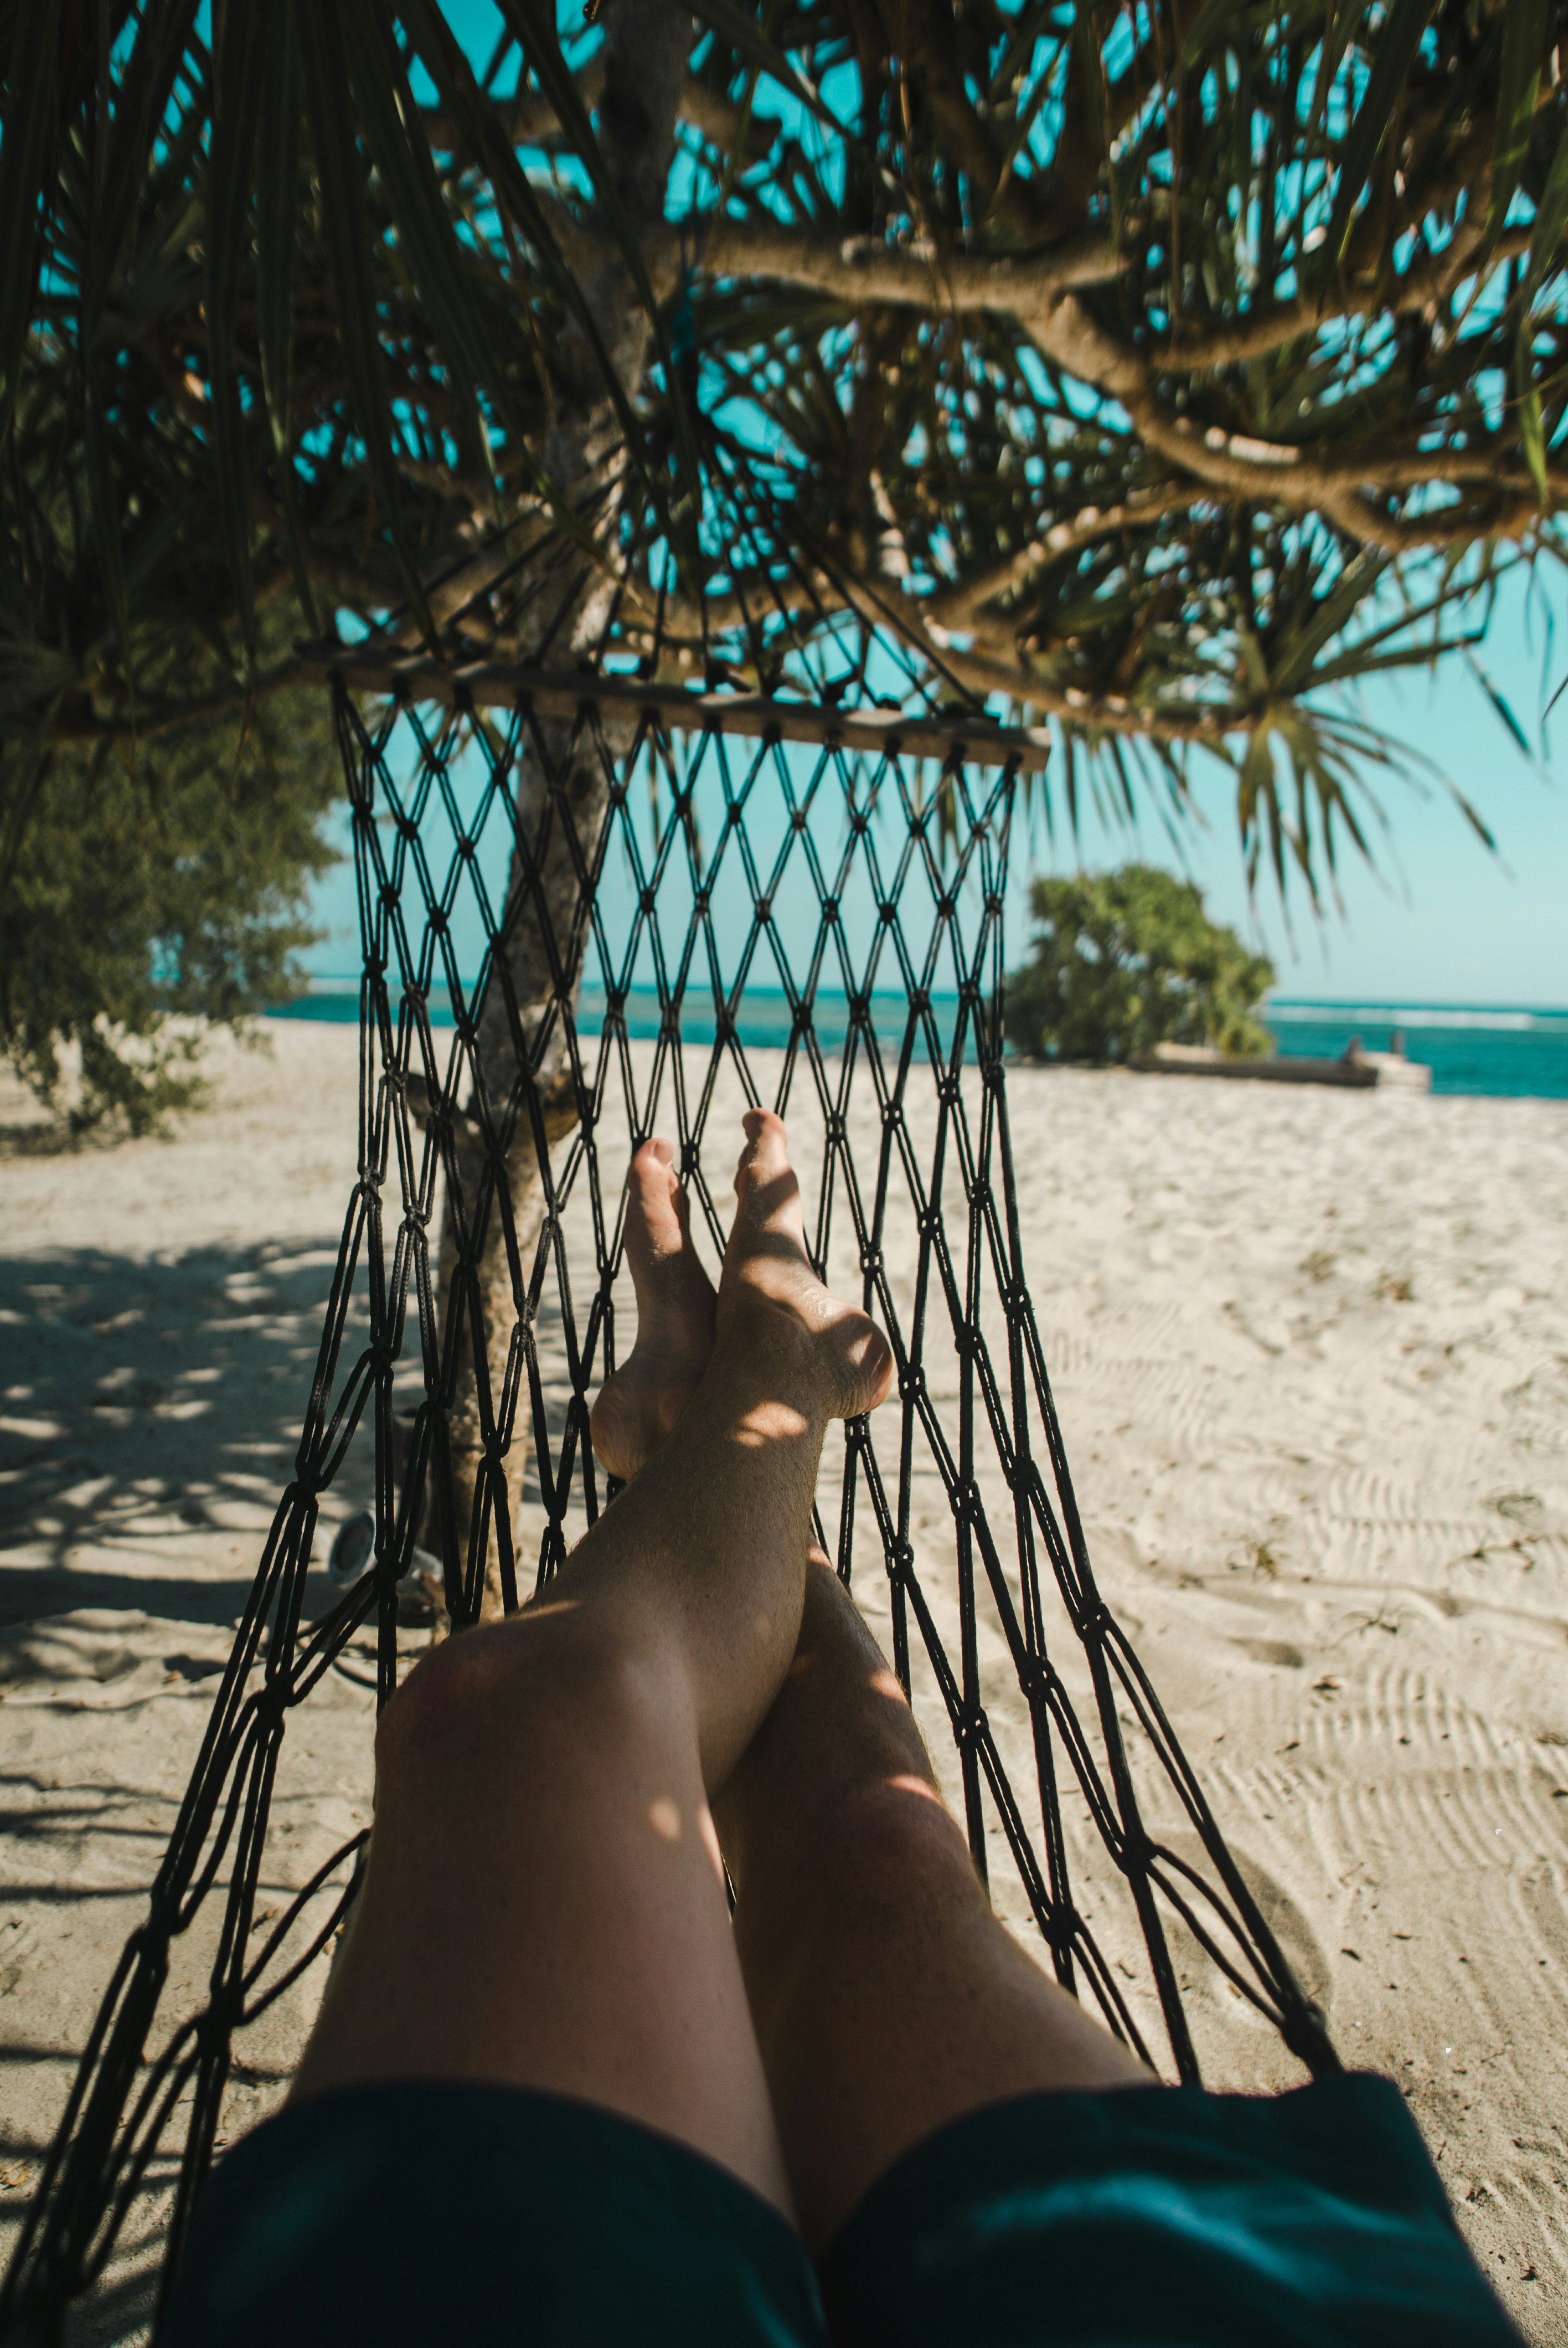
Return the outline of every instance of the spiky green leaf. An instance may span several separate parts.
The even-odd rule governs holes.
[[[351,118],[341,100],[349,80],[338,19],[313,0],[293,0],[322,201],[322,234],[329,255],[336,299],[337,324],[354,398],[355,421],[363,438],[381,523],[389,535],[406,589],[422,627],[432,625],[419,566],[403,524],[390,397],[379,336],[376,294],[371,258],[364,166]]]
[[[808,87],[755,16],[735,0],[692,0],[692,13],[755,70],[768,76],[833,133],[839,134],[842,127],[815,90]]]
[[[1536,210],[1524,282],[1523,301],[1526,308],[1558,262],[1558,254],[1568,222],[1568,126],[1564,127],[1559,138]]]
[[[214,56],[215,103],[205,230],[208,371],[218,489],[230,569],[236,586],[241,630],[248,657],[254,650],[250,466],[235,350],[237,298],[241,269],[251,246],[250,195],[270,24],[276,35],[276,13],[270,0],[230,0],[218,19],[220,32]]]
[[[1324,252],[1325,265],[1337,269],[1343,259],[1356,208],[1399,110],[1406,82],[1432,12],[1433,0],[1394,0],[1374,46],[1370,72],[1339,160],[1337,186]]]
[[[56,86],[64,0],[33,0],[14,12],[12,53],[0,145],[0,252],[5,259],[0,273],[0,437],[4,436],[15,399],[22,356],[36,291],[37,260],[42,216],[52,201],[48,166],[56,110]]]
[[[1541,68],[1551,13],[1550,0],[1509,0],[1503,15],[1491,191],[1485,235],[1485,249],[1489,251],[1501,232],[1519,182],[1533,123]]]

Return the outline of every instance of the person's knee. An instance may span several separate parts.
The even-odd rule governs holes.
[[[525,1766],[529,1750],[546,1746],[559,1753],[583,1736],[625,1740],[645,1733],[677,1705],[681,1695],[658,1657],[638,1653],[584,1609],[546,1606],[450,1638],[418,1664],[383,1715],[375,1736],[378,1781],[392,1783],[412,1771],[421,1778],[467,1766]]]
[[[813,1890],[812,1904],[830,1926],[881,1913],[900,1917],[955,1902],[984,1904],[984,1895],[974,1871],[963,1831],[927,1780],[912,1772],[882,1776],[841,1794],[811,1825],[807,1874]]]

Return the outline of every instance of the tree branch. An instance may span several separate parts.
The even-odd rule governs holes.
[[[1249,347],[1241,334],[1205,340],[1200,351],[1166,352],[1154,358],[1114,339],[1092,317],[1075,290],[1113,281],[1128,264],[1102,239],[1091,239],[1033,257],[984,256],[867,238],[829,242],[765,222],[723,218],[711,222],[703,250],[703,266],[713,277],[756,277],[802,285],[853,306],[874,303],[958,313],[1011,314],[1051,364],[1122,406],[1145,445],[1207,489],[1303,511],[1323,510],[1358,541],[1393,552],[1451,543],[1468,529],[1518,538],[1539,519],[1532,486],[1522,475],[1502,476],[1488,453],[1408,451],[1324,464],[1293,445],[1198,429],[1188,418],[1169,416],[1154,396],[1153,378],[1175,368],[1226,365]],[[1381,515],[1362,493],[1367,488],[1394,492],[1431,483],[1471,483],[1507,498],[1492,516],[1462,526],[1439,513],[1411,522]],[[1269,321],[1270,349],[1294,337],[1282,314]],[[661,258],[668,273],[676,267],[678,232],[670,231]],[[1568,504],[1568,474],[1563,474],[1561,495]]]
[[[1269,355],[1293,341],[1316,334],[1327,319],[1371,316],[1381,305],[1370,293],[1363,298],[1338,302],[1328,314],[1316,296],[1261,309],[1226,327],[1207,329],[1180,324],[1171,340],[1153,352],[1150,364],[1158,374],[1214,370]],[[1387,306],[1394,315],[1409,315],[1429,310],[1435,302],[1447,298],[1465,274],[1472,247],[1468,245],[1455,266],[1409,272]],[[1501,262],[1529,252],[1533,224],[1504,231],[1494,248],[1493,260]],[[1435,257],[1448,264],[1450,253]]]
[[[1122,503],[1104,509],[1086,507],[1074,515],[1050,526],[1037,541],[968,579],[938,592],[921,605],[924,613],[944,627],[961,630],[973,614],[1002,594],[1021,589],[1034,572],[1048,561],[1128,529],[1143,527],[1167,512],[1189,508],[1203,495],[1187,483],[1169,483],[1132,493]]]
[[[186,726],[243,711],[254,702],[306,681],[306,667],[302,658],[294,657],[250,681],[218,688],[183,702],[136,701],[132,715],[72,716],[49,727],[52,742],[77,744],[142,740]]]
[[[1116,695],[1093,695],[1076,687],[1058,688],[1020,666],[952,645],[944,628],[926,625],[927,606],[912,600],[900,602],[896,622],[903,633],[927,649],[937,671],[982,697],[999,693],[1025,709],[1053,716],[1077,728],[1216,747],[1247,725],[1245,713],[1191,706],[1181,712],[1159,710]],[[835,597],[873,628],[886,624],[887,605],[866,580],[843,574],[833,582]]]
[[[1214,747],[1246,728],[1246,716],[1239,711],[1194,709],[1180,714],[1156,709],[1115,695],[1094,695],[1075,687],[1061,688],[1047,684],[1021,667],[933,642],[932,654],[955,680],[980,695],[1000,694],[1026,710],[1056,717],[1077,729]]]
[[[1030,257],[973,255],[912,242],[896,246],[871,236],[836,240],[811,237],[758,220],[740,220],[725,215],[710,221],[702,246],[702,267],[713,278],[754,276],[801,285],[854,306],[871,302],[959,313],[1002,313],[1023,319],[1047,309],[1071,287],[1113,283],[1128,265],[1102,237],[1091,237]],[[665,232],[669,268],[679,264],[680,232],[672,228]]]
[[[548,149],[558,144],[562,135],[557,113],[544,92],[528,88],[507,99],[494,101],[497,118],[514,147]],[[742,113],[733,101],[692,77],[687,80],[680,100],[680,117],[721,148],[732,147],[740,131]],[[460,138],[443,107],[421,108],[419,121],[435,149],[451,149]],[[576,78],[585,107],[590,110],[599,104],[604,87],[604,55],[599,51]],[[767,150],[757,141],[758,154]]]
[[[496,116],[514,146],[548,147],[560,136],[559,118],[547,96],[538,89],[523,88],[508,99],[492,100]],[[461,136],[443,107],[420,108],[420,123],[434,148],[450,149],[461,142]],[[604,84],[604,59],[601,48],[575,78],[585,107],[590,109],[599,102]]]

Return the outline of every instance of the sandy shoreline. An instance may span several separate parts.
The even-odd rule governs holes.
[[[1389,2071],[1407,2088],[1475,2250],[1532,2340],[1568,2343],[1568,2055],[1562,2024],[1568,1963],[1568,1104],[1346,1095],[1071,1072],[1018,1071],[1009,1090],[1026,1261],[1097,1570],[1199,1769],[1221,1822],[1351,2061]],[[108,1972],[150,1876],[294,1441],[354,1165],[354,1031],[276,1022],[272,1058],[220,1053],[218,1105],[170,1142],[1,1162],[0,1757],[9,1795],[0,1848],[0,2005],[6,2083],[0,2135],[0,2213],[18,2208]],[[371,1696],[349,1673],[333,1675],[289,1756],[278,1885],[298,1880],[365,1815]],[[306,2019],[305,1992],[269,2016],[224,2118],[231,2133],[275,2096]],[[1255,2027],[1211,2016],[1216,2085],[1286,2084],[1294,2074]],[[110,2338],[137,2336],[135,2260],[98,2311]],[[1010,1757],[1028,1729],[999,1676],[986,1700]],[[938,1493],[915,1535],[933,1554],[952,1533]],[[336,1509],[359,1506],[363,1475],[351,1465]],[[886,1597],[867,1575],[862,1602],[882,1627]]]

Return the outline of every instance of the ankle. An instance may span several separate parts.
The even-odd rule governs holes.
[[[818,1334],[789,1306],[747,1285],[725,1299],[703,1382],[711,1392],[749,1405],[765,1399],[784,1403],[810,1420],[824,1424],[833,1416],[834,1366]]]

